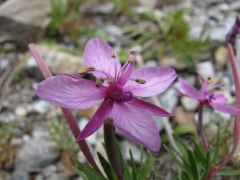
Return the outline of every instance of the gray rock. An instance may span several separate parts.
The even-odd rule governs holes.
[[[156,117],[154,118],[158,128],[159,132],[161,132],[162,131],[164,127],[162,122],[162,118],[160,117]]]
[[[197,70],[200,75],[204,78],[213,77],[215,76],[215,72],[213,63],[210,61],[204,61],[206,62],[201,62],[197,64]]]
[[[15,170],[12,175],[12,179],[10,180],[30,180],[30,179],[29,175],[25,172],[19,170]]]
[[[26,107],[22,105],[20,105],[15,108],[15,113],[17,117],[25,117],[27,114],[28,113]]]
[[[22,49],[27,49],[27,44],[34,42],[38,40],[43,37],[44,30],[49,23],[50,19],[48,15],[51,9],[50,1],[46,0],[39,1],[23,0],[8,0],[0,5],[0,24],[4,24],[4,26],[1,26],[0,32],[0,36],[8,36],[17,41]],[[21,36],[18,35],[21,34]]]
[[[49,111],[50,111],[52,105],[53,107],[53,104],[52,104],[47,101],[40,99],[40,100],[33,102],[34,103],[30,105],[29,108],[30,111],[36,112],[40,114],[44,114],[48,112]]]
[[[145,64],[145,67],[154,67],[158,66],[158,65],[157,61],[152,60],[148,60]]]
[[[119,46],[121,43],[121,41],[119,41],[122,36],[123,36],[123,32],[120,27],[113,25],[107,25],[105,29],[105,31],[107,35],[108,40],[111,42],[115,44],[115,46]]]
[[[36,48],[53,74],[67,73],[72,74],[76,74],[80,69],[84,69],[85,67],[85,65],[82,57],[76,56],[73,55],[65,52],[62,52],[59,50],[60,46],[56,45],[56,46],[52,48],[47,46],[48,45],[38,45],[40,46],[36,46]],[[36,67],[37,67],[37,65],[34,58],[32,57],[28,59],[26,65],[25,69],[30,69]]]
[[[129,154],[129,149],[131,149],[135,162],[135,163],[140,164],[141,152],[139,146],[128,140],[124,140],[120,142],[120,146],[122,151],[123,157],[126,161],[131,162],[131,158]],[[146,160],[146,154],[144,154],[143,158],[143,162],[147,161]]]
[[[181,104],[182,104],[185,110],[189,111],[193,111],[197,109],[199,105],[199,101],[185,96],[181,96],[180,101],[181,99]]]
[[[115,4],[112,2],[104,2],[106,3],[98,4],[94,6],[93,7],[92,11],[95,13],[109,14],[110,13],[115,9]]]
[[[158,99],[160,100],[162,107],[162,108],[171,113],[172,113],[178,102],[178,95],[175,89],[171,88],[169,88],[169,89],[162,93],[163,94],[158,95]]]
[[[29,140],[18,152],[16,155],[15,164],[15,168],[18,169],[23,169],[26,171],[28,171],[36,169],[43,168],[51,164],[55,161],[56,161],[58,157],[58,153],[51,148],[53,148],[53,144],[48,141],[47,141],[44,139],[36,138],[32,138],[34,139]]]

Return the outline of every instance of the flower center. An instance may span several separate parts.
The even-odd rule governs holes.
[[[110,98],[111,98],[116,101],[122,102],[131,101],[133,97],[133,93],[130,91],[125,91],[127,92],[123,91],[123,90],[120,85],[115,82],[111,83],[106,91],[106,95]]]

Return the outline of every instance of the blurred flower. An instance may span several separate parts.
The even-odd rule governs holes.
[[[188,97],[199,100],[202,104],[209,105],[213,107],[215,109],[224,113],[233,114],[240,114],[240,110],[230,106],[225,105],[226,101],[227,103],[227,99],[224,95],[220,94],[215,94],[209,91],[222,86],[221,84],[217,85],[209,86],[211,79],[212,78],[209,78],[205,81],[198,73],[197,75],[202,87],[202,91],[200,92],[190,85],[182,78],[178,78],[180,85],[184,92],[178,92],[181,94]]]
[[[176,74],[174,70],[166,66],[141,68],[134,71],[134,49],[130,50],[130,56],[127,62],[121,67],[118,56],[109,45],[99,39],[93,38],[87,44],[84,53],[84,61],[87,68],[78,72],[81,75],[91,73],[97,78],[96,83],[74,75],[64,74],[48,78],[39,84],[36,91],[37,95],[44,99],[66,108],[81,109],[88,109],[100,101],[103,100],[100,106],[89,122],[78,137],[77,141],[80,141],[88,137],[101,127],[107,117],[114,119],[114,126],[124,133],[127,137],[148,148],[153,151],[158,151],[161,145],[158,128],[157,127],[153,116],[173,116],[161,108],[132,96],[148,97],[156,95],[164,91],[173,82],[176,77]]]

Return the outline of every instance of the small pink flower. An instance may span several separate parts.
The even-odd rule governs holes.
[[[225,105],[226,101],[227,103],[227,99],[224,95],[220,94],[215,94],[209,91],[222,86],[223,85],[217,85],[209,86],[211,78],[209,78],[205,81],[198,73],[197,75],[202,87],[202,91],[201,92],[197,91],[194,87],[190,85],[182,78],[178,78],[178,80],[182,89],[183,89],[184,93],[183,93],[179,91],[179,93],[185,96],[187,96],[191,98],[199,100],[202,104],[209,105],[213,107],[215,109],[221,112],[231,114],[240,114],[240,110],[230,106]]]
[[[172,116],[172,115],[159,107],[139,99],[133,96],[147,97],[156,95],[162,92],[173,82],[176,77],[176,74],[174,70],[166,66],[142,68],[134,71],[134,56],[132,56],[132,50],[129,60],[124,64],[122,68],[117,55],[109,45],[99,39],[93,38],[87,44],[84,53],[84,62],[87,67],[85,70],[80,72],[80,74],[92,73],[97,79],[96,83],[77,76],[64,74],[48,78],[39,84],[36,91],[37,95],[44,99],[54,103],[62,107],[76,109],[86,109],[91,107],[100,101],[103,100],[100,106],[89,122],[78,137],[77,141],[80,141],[88,137],[101,127],[107,117],[111,117],[114,121],[114,126],[124,133],[127,137],[148,148],[153,151],[159,151],[161,144],[158,129],[153,116]]]

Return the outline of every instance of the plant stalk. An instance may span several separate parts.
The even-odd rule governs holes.
[[[52,74],[42,58],[35,48],[34,44],[29,44],[29,46],[28,46],[38,65],[42,73],[45,78],[46,79],[52,76]],[[61,108],[69,126],[75,138],[76,140],[77,138],[81,132],[77,123],[72,113],[69,109],[61,107]],[[93,168],[101,174],[102,174],[95,161],[85,140],[81,140],[83,141],[78,142],[78,144],[84,155]]]

